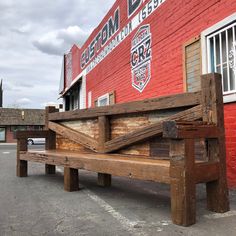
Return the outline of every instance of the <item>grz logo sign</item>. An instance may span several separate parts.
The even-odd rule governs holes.
[[[132,86],[140,92],[143,92],[144,89],[150,80],[151,76],[151,40],[150,25],[143,25],[145,26],[141,26],[137,32],[132,40],[131,55],[131,62],[132,82]]]

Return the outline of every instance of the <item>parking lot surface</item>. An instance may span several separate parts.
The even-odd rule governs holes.
[[[206,197],[204,184],[197,187],[197,224],[187,228],[173,225],[170,219],[170,207],[169,186],[151,182],[130,180],[126,178],[113,177],[111,188],[101,188],[96,185],[96,174],[85,171],[80,171],[80,191],[71,193],[63,191],[63,168],[58,167],[56,175],[48,176],[44,175],[44,166],[36,163],[29,163],[29,177],[25,178],[17,178],[15,174],[16,156],[16,145],[0,145],[0,236],[55,235],[84,235],[95,236],[118,235],[122,236],[131,235],[141,235],[145,236],[154,235],[194,235],[220,236],[225,235],[230,236],[236,235],[236,191],[230,191],[230,197],[231,211],[224,214],[215,214],[206,210]],[[36,145],[29,148],[41,149],[41,146]]]

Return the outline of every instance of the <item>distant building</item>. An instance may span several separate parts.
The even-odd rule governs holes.
[[[45,120],[45,110],[37,109],[18,109],[4,108],[0,108],[0,142],[12,143],[16,142],[15,135],[17,130],[42,130],[44,126]]]
[[[0,143],[12,143],[16,142],[15,135],[17,130],[42,130],[44,126],[45,122],[45,110],[37,109],[21,109],[3,108],[3,93],[2,82],[1,80],[0,89]]]

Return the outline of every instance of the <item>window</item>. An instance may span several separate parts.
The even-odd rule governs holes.
[[[4,127],[0,127],[0,142],[5,142],[6,140],[6,129]]]
[[[106,94],[98,98],[98,106],[100,107],[101,106],[105,106],[109,105],[109,94]]]
[[[117,102],[116,101],[115,91],[114,91],[110,93],[108,93],[100,97],[96,100],[94,101],[94,105],[95,107],[102,106],[113,105]]]
[[[191,92],[199,91],[201,88],[201,82],[200,77],[202,72],[201,71],[201,48],[200,37],[198,36],[183,44],[183,60],[184,80],[184,91]]]
[[[230,94],[236,92],[236,20],[227,25],[210,34],[206,36],[207,42],[207,59],[208,71],[209,73],[214,72],[220,73],[222,76],[222,83],[223,91],[224,95]]]

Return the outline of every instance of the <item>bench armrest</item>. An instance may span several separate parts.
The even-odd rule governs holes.
[[[19,139],[37,138],[48,138],[49,134],[49,131],[47,130],[43,130],[39,131],[17,131],[16,134],[16,138]]]
[[[208,124],[204,122],[182,122],[170,121],[167,121],[163,122],[163,137],[165,138],[180,139],[188,139],[209,138],[217,138],[224,134],[222,134],[222,132],[216,125],[212,124]]]

